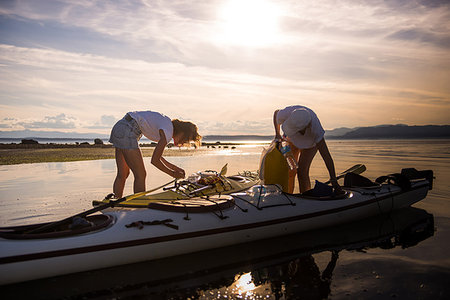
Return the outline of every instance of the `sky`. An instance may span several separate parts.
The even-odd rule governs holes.
[[[108,134],[112,126],[129,111],[144,110],[158,111],[170,117],[195,122],[201,135],[273,134],[273,111],[291,105],[305,105],[315,111],[325,129],[379,125],[383,124],[438,125],[450,124],[450,1],[444,0],[216,0],[193,1],[133,0],[0,0],[0,131],[26,130]]]

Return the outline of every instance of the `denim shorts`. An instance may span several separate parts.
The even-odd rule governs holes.
[[[139,126],[135,120],[126,115],[126,116],[117,122],[112,128],[110,137],[109,141],[117,148],[124,149],[139,149],[138,142],[142,136],[141,130],[140,130]]]

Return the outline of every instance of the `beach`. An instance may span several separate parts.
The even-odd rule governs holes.
[[[431,231],[419,241],[385,235],[388,229],[398,229],[398,219],[394,215],[375,220],[373,224],[364,221],[341,228],[325,229],[310,236],[300,235],[287,239],[273,239],[252,245],[231,247],[183,257],[166,259],[157,266],[153,263],[141,264],[99,272],[87,272],[80,275],[42,280],[2,288],[5,295],[39,295],[44,299],[72,296],[93,299],[139,297],[155,299],[221,299],[226,295],[228,299],[281,299],[287,299],[289,292],[294,300],[309,292],[316,292],[316,269],[322,273],[329,266],[333,251],[338,253],[325,293],[329,299],[384,299],[388,298],[409,299],[448,299],[450,292],[447,282],[450,275],[448,253],[450,249],[450,207],[449,203],[450,157],[450,140],[329,140],[328,144],[338,172],[358,163],[364,163],[368,169],[363,175],[373,180],[379,176],[398,172],[403,168],[432,169],[436,178],[432,189],[424,200],[414,204],[414,209],[431,216]],[[57,220],[91,208],[92,199],[100,199],[110,192],[116,169],[114,158],[80,161],[18,164],[0,166],[0,227]],[[257,170],[263,145],[239,146],[235,148],[166,149],[168,160],[185,169],[187,174],[202,170],[219,170],[224,164],[228,164],[229,176],[244,170]],[[148,172],[147,185],[153,187],[168,182],[172,178],[160,172],[150,164],[150,157],[146,156],[144,160]],[[308,263],[311,269],[304,269],[303,280],[295,282],[282,274],[294,262]],[[311,180],[326,181],[328,177],[323,161],[318,154],[311,168]],[[357,239],[351,242],[333,243],[343,234]],[[319,249],[312,247],[314,238],[323,237]],[[114,150],[91,146],[93,153]],[[132,193],[132,179],[127,182],[125,193]],[[166,274],[170,279],[158,280],[160,274]],[[306,282],[310,289],[298,289]],[[23,149],[9,150],[20,154]],[[71,147],[78,151],[87,150]],[[287,245],[294,247],[288,251]],[[243,292],[242,285],[248,289]],[[187,281],[185,274],[190,274]]]

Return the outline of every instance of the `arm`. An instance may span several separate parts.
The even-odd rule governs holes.
[[[161,157],[161,160],[163,163],[165,165],[170,169],[183,173],[183,179],[185,174],[184,171],[184,170],[173,164],[168,161],[163,157]]]
[[[275,110],[273,117],[273,121],[275,130],[275,140],[281,140],[280,130],[281,124],[278,124],[277,121],[277,117],[279,110]]]
[[[317,143],[317,147],[324,161],[329,172],[330,178],[331,184],[332,182],[333,187],[340,189],[340,187],[337,181],[336,176],[334,163],[326,143],[324,137],[322,140]]]
[[[184,178],[185,174],[184,170],[170,163],[163,158],[162,155],[166,145],[167,145],[167,140],[163,130],[159,130],[160,135],[160,139],[155,148],[151,159],[151,163],[160,170],[174,178]]]

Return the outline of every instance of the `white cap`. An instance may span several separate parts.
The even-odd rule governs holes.
[[[311,114],[307,109],[303,108],[298,108],[300,109],[295,109],[285,121],[282,125],[282,129],[285,134],[289,137],[292,137],[298,133],[302,130],[306,128],[311,121]]]

